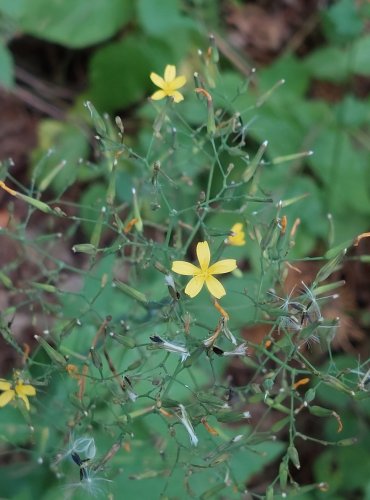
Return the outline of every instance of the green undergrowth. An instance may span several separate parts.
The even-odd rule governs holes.
[[[39,128],[40,139],[26,187],[13,176],[11,162],[1,164],[2,187],[8,197],[8,222],[0,231],[4,245],[15,245],[14,257],[1,267],[0,279],[9,299],[0,317],[3,341],[14,350],[14,369],[0,388],[11,399],[0,408],[1,497],[19,499],[104,498],[132,498],[141,494],[149,498],[267,498],[338,499],[352,494],[369,495],[365,469],[369,439],[369,360],[331,352],[341,320],[325,313],[345,284],[336,278],[344,262],[369,260],[367,256],[350,255],[356,236],[366,231],[369,212],[366,139],[367,102],[349,94],[334,106],[318,100],[308,103],[306,97],[312,78],[323,78],[321,58],[326,50],[343,49],[357,52],[341,70],[325,65],[329,80],[342,83],[366,71],[367,44],[357,12],[345,1],[339,2],[350,24],[343,27],[341,10],[333,7],[324,14],[328,47],[302,60],[287,54],[268,68],[241,77],[225,63],[220,65],[214,38],[176,68],[187,77],[183,102],[147,100],[135,113],[135,132],[130,131],[130,118],[103,113],[135,104],[154,89],[148,77],[152,70],[162,74],[166,64],[182,60],[187,45],[200,39],[197,24],[173,2],[164,26],[158,13],[170,4],[162,0],[155,14],[149,1],[139,1],[136,13],[141,32],[99,46],[90,62],[90,87],[76,102],[67,122],[43,119]],[[73,23],[53,25],[67,6],[55,6],[46,14],[39,0],[33,13],[24,14],[21,1],[5,12],[27,33],[73,47],[83,47],[108,39],[133,15],[128,4],[96,31],[94,22],[76,31],[78,1]],[[234,258],[238,267],[220,278],[227,294],[215,301],[206,286],[193,298],[184,291],[191,277],[172,272],[173,261],[197,263],[197,244],[208,241],[212,263]],[[302,280],[297,269],[303,261],[318,264],[309,280]],[[17,319],[21,313],[29,318],[31,337],[17,330]],[[234,246],[231,233],[235,224],[242,224],[244,241]],[[37,13],[51,17],[40,34],[33,18]],[[28,394],[30,411],[21,397],[26,386],[35,387],[36,395]],[[95,0],[97,20],[105,4]],[[287,287],[287,277],[295,272],[295,285]],[[178,46],[167,42],[178,34]]]
[[[4,453],[22,457],[4,468],[3,475],[17,474],[17,481],[3,481],[4,495],[27,499],[21,489],[32,475],[32,496],[56,499],[62,488],[66,497],[84,498],[87,493],[102,496],[124,490],[128,498],[141,493],[156,498],[174,498],[178,496],[238,498],[248,490],[248,482],[268,464],[279,462],[265,492],[251,489],[250,495],[257,498],[300,494],[333,488],[330,474],[324,475],[333,445],[336,460],[349,460],[353,443],[362,450],[365,445],[363,424],[370,408],[366,405],[368,365],[346,360],[342,368],[330,354],[339,319],[326,319],[322,309],[342,284],[326,281],[341,265],[352,240],[328,251],[315,278],[287,292],[282,291],[298,229],[294,215],[305,193],[282,199],[261,185],[261,170],[274,170],[276,163],[305,160],[312,153],[299,151],[286,158],[269,158],[267,142],[245,149],[245,114],[219,104],[230,99],[235,107],[248,93],[248,82],[235,87],[235,95],[227,97],[222,76],[217,73],[217,50],[211,44],[200,80],[204,85],[193,92],[189,81],[184,102],[152,101],[141,113],[154,124],[150,135],[146,128],[135,147],[125,138],[124,120],[100,116],[90,101],[85,104],[93,123],[102,159],[94,166],[82,162],[72,176],[52,154],[40,161],[32,173],[32,189],[9,192],[29,209],[26,218],[16,223],[12,215],[2,235],[13,240],[23,250],[2,271],[2,280],[10,295],[23,301],[3,311],[2,337],[19,353],[16,377],[36,388],[29,413],[18,396],[0,410]],[[183,292],[187,280],[171,272],[173,260],[193,261],[196,243],[207,240],[211,251],[211,262],[235,258],[239,267],[223,280],[227,295],[217,302],[205,289],[192,299]],[[300,470],[300,445],[306,440],[330,448],[320,456],[317,482],[302,486],[295,481],[295,471]],[[29,355],[12,334],[12,323],[20,309],[29,311],[38,344]],[[36,270],[20,287],[11,280],[11,271],[32,254]],[[265,334],[261,342],[245,341],[241,333],[254,325],[264,325]],[[88,186],[77,203],[64,200],[70,186],[78,181]],[[236,247],[229,238],[234,223],[243,223],[246,242]],[[328,353],[331,363],[316,366],[309,349]],[[357,409],[357,425],[346,425],[347,404]],[[308,414],[315,424],[309,434],[299,426],[300,417]],[[57,249],[63,244],[79,259],[58,258]],[[32,239],[30,233],[36,215],[45,228]],[[246,374],[238,384],[229,370],[235,365]],[[51,187],[57,197],[46,199]],[[66,133],[64,141],[73,141],[73,134]],[[10,175],[3,187],[9,191]],[[330,425],[323,433],[322,420]],[[253,105],[246,112],[252,117]]]

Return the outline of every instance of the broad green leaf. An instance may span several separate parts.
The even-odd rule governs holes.
[[[351,52],[351,60],[350,65],[351,69],[354,73],[367,76],[370,75],[370,35],[359,38],[353,45]]]
[[[359,8],[353,0],[339,0],[323,12],[323,24],[324,30],[329,39],[335,43],[347,42],[360,35],[363,28],[363,21],[360,16]]]
[[[172,52],[176,55],[176,59],[181,59],[188,50],[189,44],[189,38],[195,34],[198,30],[196,24],[191,17],[183,15],[180,9],[181,5],[179,0],[138,0],[136,4],[137,8],[138,21],[145,33],[150,36],[157,37],[171,45]],[[199,43],[203,43],[203,37],[199,39]],[[168,60],[167,64],[172,63],[174,61]]]
[[[162,36],[175,29],[189,27],[193,28],[195,26],[192,20],[188,17],[183,16],[180,11],[180,4],[178,0],[157,0],[154,2],[151,0],[137,0],[137,7],[138,19],[144,31],[150,35]],[[177,39],[172,41],[177,44]]]
[[[315,78],[335,82],[343,82],[348,78],[351,71],[350,58],[347,49],[328,46],[330,47],[324,47],[317,50],[304,59],[304,64],[310,75]]]
[[[336,114],[336,118],[338,122],[351,129],[357,127],[361,126],[369,122],[370,114],[370,107],[368,102],[358,99],[351,95],[346,95],[336,107],[337,112]]]
[[[70,47],[79,48],[88,46],[102,41],[112,36],[125,24],[130,20],[132,12],[132,3],[128,0],[91,0],[87,1],[81,0],[32,0],[32,6],[25,0],[18,0],[16,7],[12,9],[4,9],[8,14],[13,15],[21,30],[34,36]]]
[[[6,15],[7,16],[15,18],[19,18],[24,10],[26,5],[26,0],[13,0],[11,1],[4,1],[0,3],[0,12]]]
[[[259,76],[261,82],[261,86],[264,92],[268,91],[271,88],[280,80],[284,78],[285,82],[276,92],[276,99],[287,98],[291,99],[297,96],[303,96],[307,90],[309,84],[308,71],[301,61],[292,55],[279,58],[275,63],[263,70]]]
[[[366,214],[370,213],[370,203],[368,169],[367,156],[358,149],[354,147],[346,133],[339,131],[322,130],[322,132],[317,138],[313,146],[315,154],[307,160],[313,169],[315,173],[325,184],[327,188],[327,197],[328,209],[334,212],[347,212],[352,216],[351,211],[355,210],[358,214]]]
[[[161,41],[141,37],[131,36],[120,42],[111,44],[96,51],[90,62],[90,86],[89,97],[98,110],[108,111],[129,106],[141,100],[149,89],[155,89],[149,77],[151,71],[160,72],[170,58],[171,50],[166,44]]]

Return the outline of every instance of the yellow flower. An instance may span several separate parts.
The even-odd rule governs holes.
[[[193,276],[185,288],[185,293],[192,298],[196,296],[201,290],[205,283],[209,291],[214,297],[218,299],[224,296],[227,293],[222,285],[213,275],[222,274],[233,271],[237,267],[235,259],[227,259],[219,261],[210,266],[210,251],[207,241],[197,243],[196,252],[200,267],[184,261],[174,261],[172,267],[172,271],[182,275]]]
[[[175,103],[179,103],[184,99],[182,94],[177,90],[184,86],[186,82],[186,76],[180,76],[176,77],[176,67],[172,65],[167,65],[164,74],[164,78],[153,72],[150,74],[150,78],[155,85],[161,89],[155,92],[151,97],[151,99],[156,100],[161,100],[167,96],[172,97]]]
[[[233,246],[241,246],[245,245],[245,233],[243,230],[243,224],[241,223],[237,223],[232,226],[231,231],[232,235],[228,236],[226,240],[226,243]]]
[[[30,410],[30,405],[28,400],[28,396],[35,396],[37,390],[31,385],[24,385],[23,380],[19,379],[16,380],[15,385],[3,379],[0,379],[0,390],[4,392],[0,396],[0,408],[6,406],[10,402],[17,397],[23,400],[27,410]]]

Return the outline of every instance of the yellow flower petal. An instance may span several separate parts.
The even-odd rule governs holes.
[[[30,406],[27,396],[23,394],[18,394],[18,397],[22,399],[25,405],[27,410],[30,410]]]
[[[203,242],[199,242],[197,245],[196,250],[197,257],[200,265],[201,270],[203,271],[207,270],[209,265],[210,259],[210,251],[209,246],[207,241]]]
[[[190,280],[185,289],[185,293],[191,297],[192,298],[196,296],[201,290],[204,284],[204,277],[202,276],[196,276]]]
[[[212,276],[208,276],[208,278],[204,281],[206,281],[206,285],[209,291],[212,295],[218,299],[219,299],[225,295],[226,295],[226,292],[223,286],[218,279],[217,279]]]
[[[169,95],[173,98],[175,103],[179,103],[180,102],[184,99],[183,95],[179,92],[175,90],[173,91],[171,91],[167,94]]]
[[[231,231],[231,232],[235,234],[232,236],[228,236],[227,241],[228,244],[236,246],[241,246],[245,244],[245,234],[243,230],[243,224],[241,223],[237,223],[232,226]]]
[[[184,86],[186,82],[186,77],[184,76],[180,76],[176,78],[171,82],[171,89],[174,90],[178,89]]]
[[[32,385],[28,385],[18,384],[20,385],[16,385],[15,390],[18,396],[23,396],[21,395],[29,396],[33,396],[36,394],[36,390]]]
[[[178,274],[189,276],[192,276],[198,273],[199,273],[200,269],[194,265],[190,263],[183,261],[174,261],[172,265],[172,271]]]
[[[176,77],[176,67],[173,65],[167,65],[165,69],[164,76],[164,81],[167,82],[172,82]]]
[[[155,85],[162,89],[165,87],[165,82],[163,78],[157,74],[153,72],[150,74],[150,78]]]
[[[0,379],[0,390],[4,391],[8,391],[11,387],[11,383],[3,379]]]
[[[230,272],[237,268],[236,260],[234,259],[226,259],[217,262],[210,266],[208,270],[208,273],[212,275],[215,274],[222,274]]]
[[[232,226],[231,230],[232,232],[237,233],[241,232],[243,229],[243,224],[241,223],[236,223]]]
[[[167,94],[162,90],[159,90],[152,94],[151,99],[154,100],[159,100],[165,98]]]
[[[0,407],[3,407],[9,403],[15,396],[15,391],[13,390],[7,390],[0,395]]]

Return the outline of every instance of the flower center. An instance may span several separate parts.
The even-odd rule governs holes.
[[[204,270],[200,270],[196,275],[196,276],[200,276],[201,277],[205,280],[207,280],[209,278],[210,274],[208,271],[208,269]]]
[[[164,89],[163,87],[164,92],[168,93],[173,91],[172,84],[172,82],[165,82]]]

